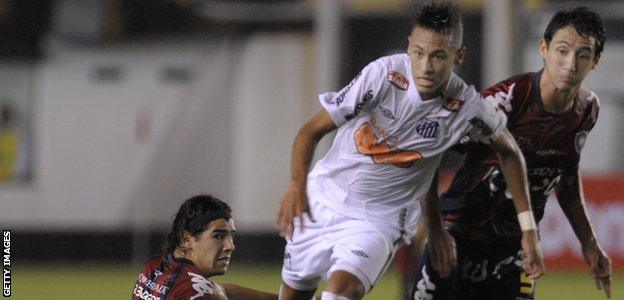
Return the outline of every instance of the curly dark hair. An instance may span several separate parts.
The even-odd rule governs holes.
[[[412,29],[420,27],[434,31],[446,36],[450,36],[454,42],[456,42],[458,47],[461,47],[463,36],[463,24],[460,12],[456,4],[451,1],[435,1],[431,0],[425,2],[424,6],[418,10],[415,14],[414,20],[412,25]]]
[[[189,232],[192,236],[197,237],[202,233],[210,222],[192,222],[197,218],[206,214],[221,211],[231,213],[231,209],[228,204],[218,199],[211,195],[197,195],[186,200],[181,206],[176,214],[170,231],[165,242],[165,251],[168,253],[172,252],[180,245],[182,232],[186,231]]]
[[[561,11],[558,11],[553,17],[544,31],[543,38],[549,46],[556,31],[569,25],[573,26],[577,33],[584,36],[595,38],[595,57],[598,58],[603,50],[605,41],[607,36],[604,23],[601,17],[596,13],[587,7],[580,6],[575,8]]]

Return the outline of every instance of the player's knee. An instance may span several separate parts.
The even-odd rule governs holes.
[[[332,273],[324,291],[334,295],[338,295],[346,298],[326,298],[328,299],[338,299],[342,300],[346,299],[351,300],[358,300],[363,298],[365,294],[365,288],[363,283],[354,275],[348,272],[339,270]],[[321,299],[325,300],[325,298]]]
[[[305,290],[297,290],[292,288],[283,282],[280,287],[278,299],[281,300],[314,300],[314,294],[317,289]]]

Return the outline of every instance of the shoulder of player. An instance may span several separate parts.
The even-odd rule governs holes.
[[[510,97],[517,98],[521,96],[520,92],[524,95],[527,99],[530,94],[534,83],[536,72],[529,72],[512,76],[495,84],[482,90],[481,93],[484,97],[492,96],[498,94],[503,93],[507,96],[512,96]]]
[[[406,62],[409,67],[409,57],[403,53],[390,55],[379,57],[370,63],[380,68],[385,69],[393,69],[400,68],[404,69]]]
[[[367,72],[368,80],[378,81],[380,90],[384,90],[393,85],[398,89],[406,91],[411,83],[411,80],[408,78],[410,73],[410,66],[409,57],[405,54],[393,54],[395,55],[384,56],[377,59],[368,64],[365,68],[369,70]]]
[[[141,270],[141,273],[146,274],[150,274],[155,270],[163,263],[164,259],[165,258],[161,255],[155,255],[146,260]]]
[[[586,116],[585,118],[590,121],[592,127],[597,120],[600,108],[600,102],[598,96],[592,91],[585,87],[586,86],[581,85],[579,89],[578,99],[579,103],[577,106],[577,114],[581,115]]]
[[[459,100],[463,102],[467,102],[469,104],[480,98],[478,93],[473,85],[468,84],[460,77],[454,73],[452,73],[449,82],[443,96],[447,99],[452,99]]]
[[[589,106],[595,106],[599,108],[600,104],[599,98],[596,93],[589,89],[585,86],[581,85],[579,89],[579,92],[578,97],[581,102]]]
[[[182,268],[169,294],[172,298],[170,299],[190,299],[190,298],[202,300],[223,300],[227,299],[224,294],[222,288],[207,278],[197,273],[189,271],[185,268]]]
[[[409,57],[405,54],[395,54],[381,57],[373,61],[369,65],[375,68],[379,71],[381,76],[387,76],[389,72],[395,72],[399,73],[407,78],[410,66]]]

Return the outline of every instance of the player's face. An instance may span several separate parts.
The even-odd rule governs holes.
[[[594,69],[598,61],[595,52],[596,40],[592,37],[579,35],[573,26],[567,26],[556,30],[549,45],[543,39],[540,44],[540,51],[544,61],[544,74],[552,85],[558,90],[569,90],[580,85],[583,80],[590,70]]]
[[[426,100],[440,96],[444,91],[452,72],[454,65],[460,63],[463,58],[464,52],[463,48],[459,49],[459,42],[454,40],[452,36],[446,35],[427,29],[420,27],[415,27],[410,34],[407,52],[410,58],[413,77],[417,89],[422,98]]]
[[[198,268],[202,274],[206,276],[221,275],[226,272],[234,248],[233,237],[235,231],[234,220],[218,219],[211,222],[207,228],[197,238],[190,236],[188,248],[190,253],[190,259]]]

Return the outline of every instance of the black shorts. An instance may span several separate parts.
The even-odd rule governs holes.
[[[415,279],[411,294],[411,299],[420,300],[430,300],[473,299],[484,300],[488,299],[495,300],[534,300],[534,281],[526,276],[522,269],[521,251],[519,243],[499,244],[487,244],[456,238],[458,265],[447,278],[440,278],[431,265],[430,249],[427,245],[421,259]]]

